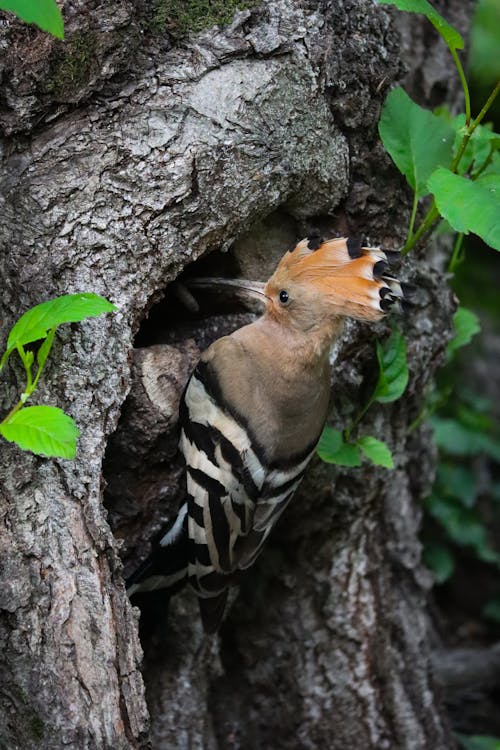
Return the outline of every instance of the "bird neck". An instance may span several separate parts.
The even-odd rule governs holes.
[[[306,331],[301,330],[288,321],[278,320],[267,312],[257,321],[258,327],[263,331],[268,339],[272,341],[277,350],[286,351],[298,363],[314,367],[318,365],[322,366],[328,358],[333,343],[341,333],[343,325],[343,317],[325,320]]]

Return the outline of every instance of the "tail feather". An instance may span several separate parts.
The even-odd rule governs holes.
[[[153,591],[159,589],[166,589],[171,593],[178,590],[187,582],[188,566],[187,507],[186,502],[181,508],[174,524],[171,528],[162,538],[151,555],[127,580],[127,592],[130,597],[135,593]]]

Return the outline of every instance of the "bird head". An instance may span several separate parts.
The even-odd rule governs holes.
[[[343,238],[324,241],[316,236],[301,241],[295,248],[284,255],[277,268],[264,287],[264,293],[267,299],[267,314],[279,322],[307,332],[346,316],[365,321],[377,321],[394,306],[399,306],[404,298],[403,288],[399,282],[388,274],[389,268],[386,254],[378,248],[365,248],[356,240]]]
[[[256,298],[266,305],[266,315],[280,324],[306,334],[336,325],[341,318],[350,317],[363,321],[377,321],[392,309],[402,309],[411,291],[409,285],[402,284],[389,273],[389,265],[386,253],[379,248],[363,247],[360,241],[350,238],[323,240],[316,235],[300,241],[294,249],[286,252],[273,274],[266,283],[236,279],[189,279],[189,285],[195,287],[230,287],[237,293]]]

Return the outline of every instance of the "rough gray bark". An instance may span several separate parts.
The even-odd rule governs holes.
[[[202,33],[176,49],[149,29],[147,7],[121,2],[82,4],[68,0],[64,6],[69,39],[67,48],[10,19],[3,27],[2,170],[2,326],[3,336],[24,309],[61,293],[92,290],[117,302],[119,313],[61,330],[36,402],[64,405],[82,429],[76,462],[43,460],[1,444],[0,746],[8,748],[136,748],[148,745],[148,719],[141,678],[137,620],[124,592],[117,549],[102,503],[101,467],[109,435],[114,431],[129,388],[132,340],[147,312],[186,265],[208,251],[233,247],[241,267],[250,273],[258,247],[271,247],[266,267],[258,260],[261,279],[283,250],[282,237],[299,238],[311,224],[368,236],[371,241],[397,248],[407,222],[409,195],[377,140],[376,123],[385,92],[404,74],[404,53],[391,13],[368,0],[314,3],[303,0],[278,0],[236,14],[231,26]],[[412,379],[405,401],[371,412],[365,432],[383,436],[394,450],[397,469],[392,473],[365,467],[352,473],[317,464],[265,553],[247,578],[218,639],[202,636],[194,601],[187,593],[172,600],[167,626],[148,640],[144,672],[152,721],[153,748],[383,748],[405,750],[451,747],[430,676],[425,613],[426,575],[420,564],[418,500],[432,477],[432,451],[425,429],[408,436],[407,427],[419,411],[423,392],[440,360],[453,306],[439,275],[424,262],[407,270],[421,289],[417,308],[405,325]],[[337,354],[334,396],[340,425],[369,392],[373,376],[375,331],[349,324]],[[398,20],[407,38],[419,39],[410,51],[413,91],[430,100],[437,86],[452,100],[457,91],[434,35],[417,19]],[[163,457],[143,489],[148,518],[126,528],[128,551],[144,554],[147,534],[170,513],[179,489],[179,469]],[[4,414],[20,390],[20,372],[13,366],[5,376],[1,407]],[[185,377],[196,350],[169,359]],[[446,11],[451,21],[464,11],[461,0],[449,0]],[[111,490],[121,467],[110,459],[106,474]],[[153,436],[173,459],[174,437]],[[118,526],[128,510],[115,504],[112,517]]]

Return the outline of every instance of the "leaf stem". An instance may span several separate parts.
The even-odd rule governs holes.
[[[346,441],[348,441],[352,433],[361,421],[370,407],[371,407],[374,401],[375,390],[374,392],[368,401],[363,408],[359,411],[357,415],[352,422],[349,427],[344,430],[344,437]]]
[[[26,379],[27,379],[25,391],[27,393],[32,386],[32,371],[31,367],[33,360],[30,361],[30,354],[26,351],[22,345],[18,344],[16,348],[21,359],[26,373]]]
[[[480,111],[478,115],[471,124],[467,124],[467,130],[464,135],[458,151],[452,164],[451,169],[452,173],[456,173],[460,162],[469,141],[473,133],[476,128],[484,118],[494,101],[500,90],[500,78],[495,87]]]
[[[470,134],[472,134],[474,130],[480,123],[482,121],[495,100],[500,91],[500,78],[480,111],[478,115],[474,120],[470,128]]]
[[[413,237],[415,220],[418,206],[418,195],[415,189],[413,196],[413,202],[408,231],[408,240],[411,240]]]
[[[23,400],[19,400],[17,404],[13,407],[3,420],[0,422],[0,426],[8,422],[12,417],[16,413],[24,406],[24,402]]]
[[[406,242],[401,251],[401,256],[407,255],[410,251],[417,243],[425,233],[431,229],[433,224],[439,216],[439,212],[434,199],[427,213],[420,226],[412,237],[408,237]]]
[[[462,259],[462,246],[464,237],[464,233],[457,233],[453,248],[452,253],[448,267],[448,272],[454,272],[455,268],[459,265]]]
[[[42,346],[45,347],[44,355],[41,361],[38,354],[37,360],[39,365],[37,371],[35,379],[33,385],[33,390],[36,388],[46,362],[50,353],[53,343],[57,326],[53,326],[55,327],[51,328]]]
[[[17,350],[26,372],[26,385],[21,398],[0,423],[3,424],[9,421],[25,404],[36,388],[42,373],[43,368],[51,349],[55,335],[56,327],[53,327],[49,332],[44,343],[46,347],[43,360],[39,366],[34,381],[32,374],[32,361],[30,353],[26,352],[22,345],[17,345]]]
[[[470,122],[471,118],[471,109],[470,94],[468,85],[463,68],[455,48],[449,46],[449,49],[455,63],[460,79],[464,93],[465,105],[466,122],[466,126],[469,127]]]

